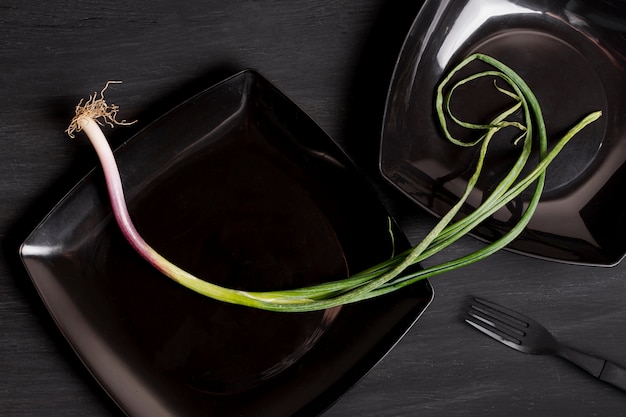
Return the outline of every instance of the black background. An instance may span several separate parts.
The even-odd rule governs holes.
[[[313,117],[356,161],[374,182],[415,242],[432,226],[434,220],[383,184],[377,171],[377,151],[386,91],[403,38],[421,5],[419,1],[350,0],[210,1],[39,1],[1,0],[0,5],[0,234],[0,407],[2,416],[121,416],[120,412],[83,367],[48,316],[18,258],[19,244],[61,197],[98,162],[86,141],[70,140],[63,134],[77,101],[110,80],[123,80],[125,84],[109,89],[108,100],[121,105],[123,118],[140,120],[135,126],[113,130],[109,137],[114,147],[180,101],[242,69],[252,68],[264,75]],[[435,301],[397,347],[352,390],[324,415],[329,417],[358,416],[615,416],[626,412],[626,394],[596,381],[560,359],[519,354],[480,335],[462,322],[463,311],[469,296],[482,296],[523,311],[541,321],[563,341],[626,366],[626,264],[611,268],[568,266],[502,252],[485,261],[432,280],[435,291]],[[481,243],[467,237],[452,249],[451,255],[480,247]]]

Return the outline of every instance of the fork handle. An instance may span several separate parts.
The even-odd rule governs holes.
[[[617,388],[626,391],[626,369],[619,366],[607,360],[600,358],[563,346],[557,351],[559,356],[578,366],[600,380],[610,384]]]
[[[606,359],[603,369],[600,374],[599,379],[612,385],[622,390],[626,391],[626,369],[623,368],[607,360]]]

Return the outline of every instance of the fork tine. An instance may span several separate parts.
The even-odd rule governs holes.
[[[480,316],[480,314],[473,311],[469,311],[464,321],[476,329],[498,341],[510,347],[515,348],[519,347],[522,342],[518,337],[524,334],[519,334],[515,335],[511,333],[511,328],[505,329],[506,324],[499,324],[496,328],[496,323],[493,321]]]
[[[525,330],[529,326],[527,321],[523,320],[525,317],[513,311],[486,300],[476,298],[471,305],[466,317],[465,321],[473,327],[500,342],[510,347],[518,350],[522,344],[522,338],[526,335]]]
[[[532,320],[528,317],[513,310],[487,300],[479,298],[474,298],[471,307],[479,311],[481,311],[499,320],[507,323],[514,327],[523,328],[527,328]]]
[[[516,350],[522,343],[520,340],[500,331],[494,327],[486,326],[472,316],[465,317],[465,322],[477,330],[498,341]]]

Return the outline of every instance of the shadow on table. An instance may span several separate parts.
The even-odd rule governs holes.
[[[405,38],[424,1],[411,2],[388,1],[383,4],[357,59],[353,64],[351,71],[354,76],[347,95],[349,102],[344,104],[347,110],[346,122],[343,133],[345,150],[374,186],[391,215],[396,219],[409,239],[413,239],[412,234],[420,235],[425,222],[423,218],[427,215],[398,190],[385,181],[379,170],[379,153],[385,104],[394,69]]]
[[[349,103],[345,103],[348,110],[345,132],[346,142],[346,151],[368,175],[378,172],[378,162],[381,130],[386,98],[395,65],[405,38],[424,1],[404,2],[388,1],[382,7],[361,52],[359,59],[355,63],[351,73],[355,74],[349,90]]]

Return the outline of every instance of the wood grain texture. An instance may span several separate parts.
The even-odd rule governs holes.
[[[421,2],[372,0],[178,1],[34,1],[3,0],[0,6],[0,234],[0,408],[2,416],[122,416],[120,412],[85,371],[49,317],[21,265],[17,253],[20,242],[66,192],[97,162],[87,144],[68,140],[63,132],[77,100],[114,78],[125,82],[108,92],[110,100],[123,105],[124,117],[140,119],[136,126],[113,131],[111,141],[117,145],[178,102],[244,68],[256,69],[290,96],[346,149],[372,180],[414,240],[420,239],[433,221],[383,184],[377,172],[377,151],[384,101],[395,58]],[[545,262],[503,252],[490,259],[432,280],[436,295],[433,304],[402,341],[370,374],[323,415],[331,417],[468,416],[615,416],[626,411],[626,395],[591,378],[558,359],[523,355],[485,338],[462,323],[462,311],[469,297],[479,295],[522,311],[542,322],[563,341],[626,366],[626,264],[608,269],[577,267]],[[481,245],[468,237],[451,249],[453,255]]]

